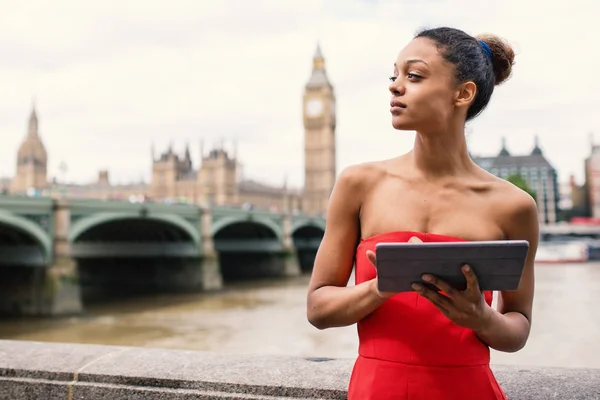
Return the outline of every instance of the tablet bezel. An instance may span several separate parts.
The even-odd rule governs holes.
[[[411,286],[415,282],[428,286],[435,290],[440,290],[421,280],[422,275],[426,273],[434,275],[447,282],[457,289],[463,291],[466,287],[466,280],[461,270],[462,266],[466,264],[470,265],[478,278],[480,290],[485,291],[505,291],[516,290],[520,283],[529,248],[528,240],[498,240],[496,241],[434,242],[409,243],[405,242],[381,242],[376,245],[376,251],[378,282],[378,289],[382,292],[400,292],[414,291]]]

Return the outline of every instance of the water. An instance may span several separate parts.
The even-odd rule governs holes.
[[[310,277],[304,276],[298,278],[257,281],[231,285],[224,291],[212,294],[164,295],[118,301],[88,308],[84,316],[55,319],[23,319],[0,321],[0,338],[6,339],[84,343],[206,350],[226,353],[299,356],[306,357],[355,357],[357,350],[356,326],[319,331],[308,323],[305,316],[306,288]],[[600,313],[597,308],[600,303],[600,263],[563,265],[541,265],[536,268],[536,289],[532,332],[527,346],[518,353],[492,353],[492,362],[525,366],[600,367]]]

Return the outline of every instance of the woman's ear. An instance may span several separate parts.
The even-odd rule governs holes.
[[[455,107],[469,107],[473,101],[475,97],[477,92],[477,88],[474,82],[470,81],[463,83],[459,86],[455,96]]]

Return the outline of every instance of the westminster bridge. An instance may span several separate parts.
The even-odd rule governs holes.
[[[39,198],[0,196],[0,313],[27,315],[51,315],[79,313],[86,302],[139,293],[198,291],[218,290],[229,281],[247,279],[258,276],[294,276],[310,270],[325,229],[325,219],[313,216],[225,207],[204,208],[194,205],[147,203],[134,203],[115,201]]]

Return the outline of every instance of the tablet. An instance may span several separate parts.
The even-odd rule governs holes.
[[[411,243],[402,242],[398,243],[387,242],[376,244],[376,251],[378,282],[378,289],[383,292],[399,292],[414,291],[411,286],[415,281],[436,290],[440,290],[434,286],[421,280],[421,276],[426,273],[434,275],[445,281],[458,290],[464,290],[466,286],[466,280],[461,270],[462,266],[466,264],[471,266],[478,279],[480,290],[484,291],[495,291],[516,290],[519,285],[525,262],[529,249],[529,243],[524,240],[503,240],[497,241],[437,242]]]

